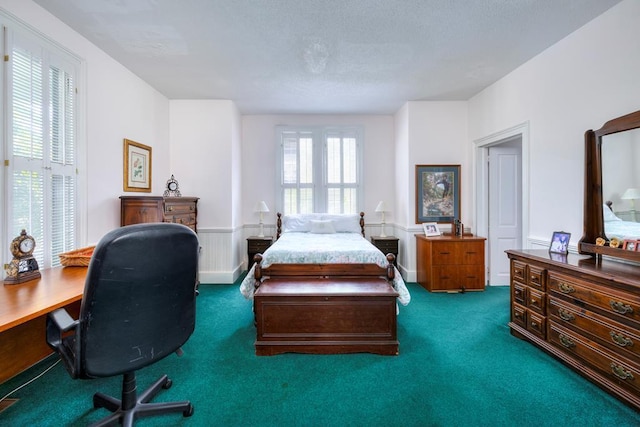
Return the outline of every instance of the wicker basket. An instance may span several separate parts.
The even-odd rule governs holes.
[[[60,261],[63,266],[81,266],[85,267],[89,265],[95,246],[87,247],[59,254]]]

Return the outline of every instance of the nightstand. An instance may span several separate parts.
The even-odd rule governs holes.
[[[251,236],[247,238],[248,269],[250,269],[254,262],[254,256],[259,253],[263,253],[266,249],[270,247],[273,242],[273,237],[271,236],[257,237],[259,236]]]
[[[380,237],[382,236],[370,236],[371,243],[379,249],[385,254],[392,253],[395,257],[394,265],[397,267],[398,247],[399,238],[391,236]]]

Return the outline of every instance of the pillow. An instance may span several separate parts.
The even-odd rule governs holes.
[[[360,218],[359,214],[323,214],[321,220],[331,220],[335,229],[335,232],[342,232],[361,233],[361,228],[359,222]]]
[[[333,221],[329,220],[311,220],[311,233],[316,234],[332,234],[336,233],[333,223]]]
[[[623,221],[618,217],[617,217],[609,207],[605,204],[603,204],[603,217],[605,222],[612,221]]]
[[[293,214],[291,215],[285,215],[283,218],[283,223],[282,232],[307,232],[311,231],[311,220],[317,220],[321,219],[320,214]]]

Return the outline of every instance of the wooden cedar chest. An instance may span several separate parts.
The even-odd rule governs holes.
[[[288,279],[264,280],[254,295],[254,306],[256,317],[257,337],[255,345],[257,355],[271,355],[289,352],[319,354],[332,354],[365,352],[386,355],[398,355],[398,348],[396,314],[396,299],[398,294],[385,278],[366,278]]]

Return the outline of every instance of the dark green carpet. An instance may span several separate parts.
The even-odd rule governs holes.
[[[352,355],[286,355],[259,357],[254,355],[255,330],[252,321],[251,303],[242,297],[236,285],[203,285],[198,300],[198,322],[195,333],[186,345],[184,357],[171,356],[138,373],[138,388],[143,389],[165,371],[174,380],[173,387],[161,393],[154,401],[191,399],[196,413],[190,418],[173,415],[139,419],[138,425],[237,426],[511,426],[639,426],[640,414],[621,403],[535,347],[510,335],[507,325],[509,314],[509,288],[492,286],[484,292],[459,294],[430,294],[415,284],[408,284],[413,300],[407,307],[401,307],[398,322],[400,356]],[[97,390],[119,396],[120,379],[72,380],[60,364],[41,378],[10,396],[20,400],[0,415],[0,425],[22,426],[63,425],[81,426],[107,415],[106,409],[93,410],[91,396]],[[47,367],[54,359],[49,360],[0,386],[1,397]]]

